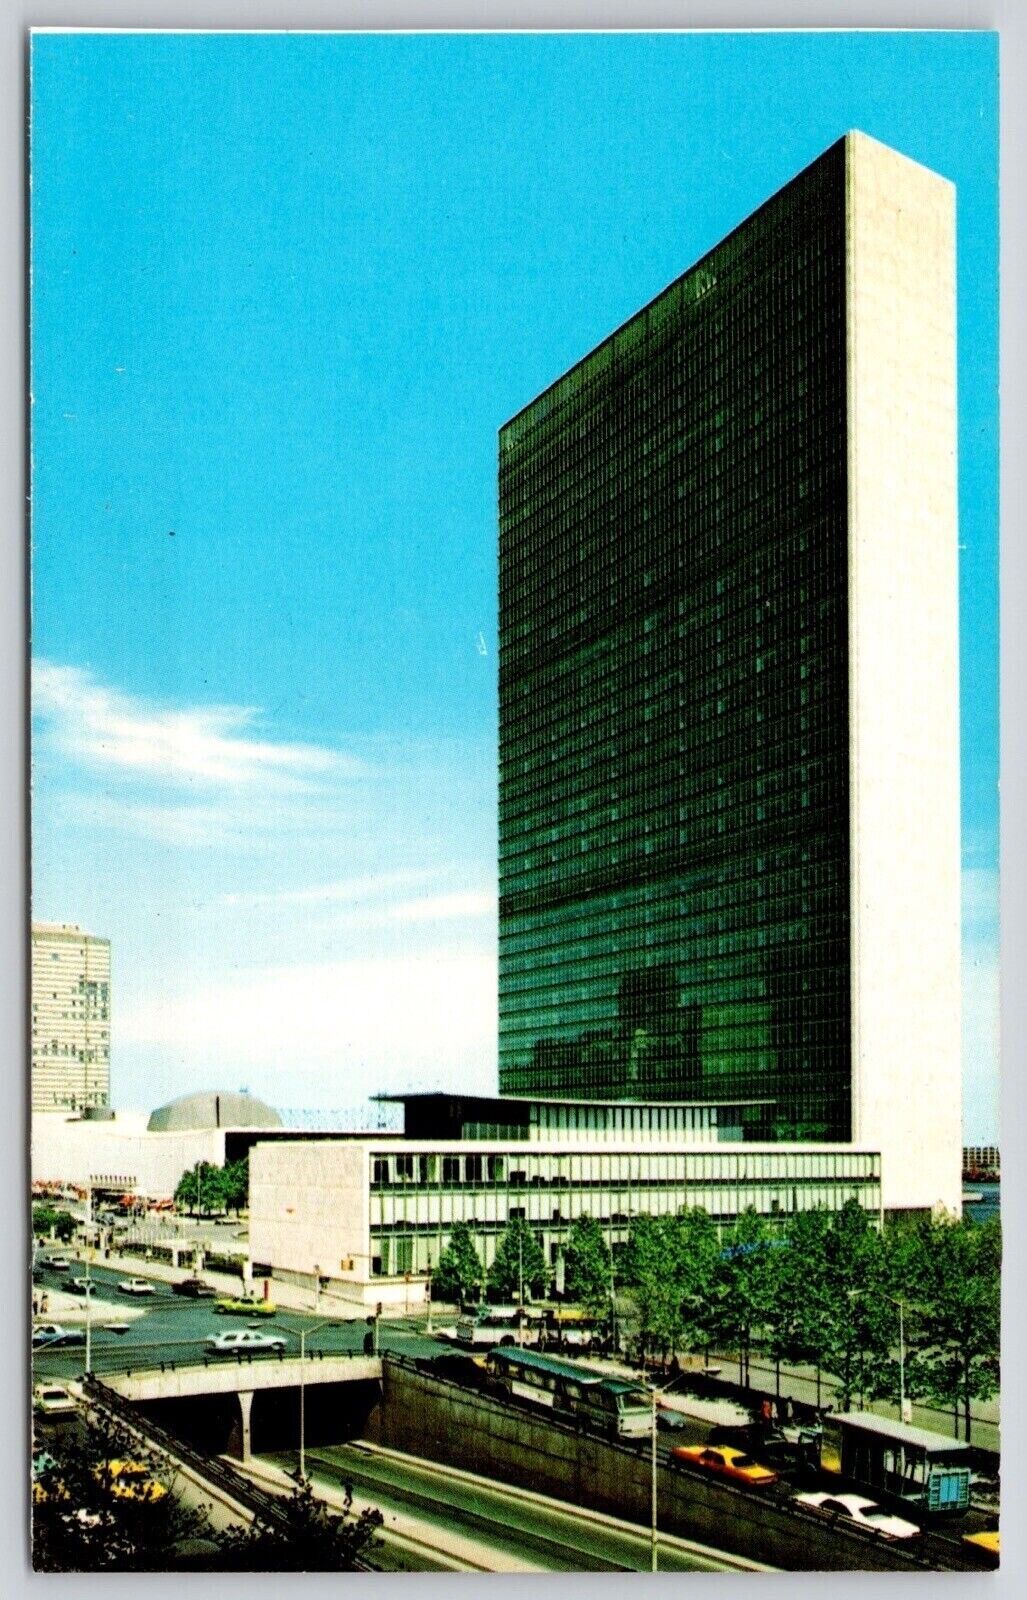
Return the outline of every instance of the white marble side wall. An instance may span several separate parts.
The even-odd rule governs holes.
[[[853,1139],[881,1150],[884,1208],[943,1205],[958,1212],[961,1204],[960,866],[955,235],[955,192],[951,183],[862,134],[847,139],[847,251],[852,975],[854,1108]]]

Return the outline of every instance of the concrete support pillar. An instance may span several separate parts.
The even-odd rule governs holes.
[[[228,1446],[228,1453],[245,1464],[251,1458],[251,1418],[253,1391],[237,1391],[239,1410],[239,1417],[232,1430]]]

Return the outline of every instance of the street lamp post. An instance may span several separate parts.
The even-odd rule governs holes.
[[[86,1328],[85,1369],[87,1376],[91,1371],[91,1298],[90,1255],[92,1224],[92,1183],[90,1179],[87,1183],[86,1212],[85,1273]]]
[[[517,1323],[517,1343],[519,1347],[523,1345],[523,1312],[524,1296],[523,1273],[523,1233],[519,1231],[518,1238],[518,1300]]]
[[[319,1322],[312,1327],[298,1327],[285,1323],[277,1324],[298,1338],[300,1347],[299,1394],[299,1476],[302,1481],[306,1481],[305,1458],[306,1443],[305,1434],[305,1394],[306,1340],[308,1335],[315,1332],[322,1332],[333,1327],[343,1327],[347,1324],[339,1319]]]
[[[426,1336],[431,1337],[433,1333],[432,1316],[432,1260],[430,1250],[427,1259],[426,1283],[427,1309]]]
[[[655,1386],[651,1386],[651,1570],[654,1574],[658,1569],[658,1481],[657,1448],[657,1392]]]

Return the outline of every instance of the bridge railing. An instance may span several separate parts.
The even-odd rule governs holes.
[[[194,1368],[223,1368],[235,1365],[240,1367],[273,1362],[299,1364],[299,1350],[237,1350],[220,1352],[207,1350],[203,1341],[165,1341],[121,1347],[93,1344],[90,1371],[111,1376],[147,1372],[165,1373]],[[354,1359],[362,1356],[362,1351],[351,1349],[325,1350],[308,1348],[305,1357],[307,1363],[338,1359]],[[62,1348],[53,1352],[62,1356],[72,1353]]]
[[[91,1403],[126,1423],[137,1433],[142,1435],[158,1450],[168,1457],[172,1467],[178,1462],[237,1502],[267,1524],[285,1529],[289,1526],[288,1494],[274,1495],[228,1464],[223,1458],[204,1455],[147,1417],[141,1417],[136,1407],[94,1375],[88,1375],[83,1382],[83,1393]],[[353,1570],[375,1571],[369,1563],[357,1560]]]

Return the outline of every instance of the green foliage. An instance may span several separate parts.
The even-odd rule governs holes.
[[[173,1547],[183,1540],[212,1537],[204,1513],[184,1507],[173,1491],[154,1501],[113,1494],[109,1463],[118,1459],[142,1463],[156,1483],[170,1484],[174,1473],[169,1463],[121,1424],[92,1417],[88,1423],[48,1439],[45,1453],[41,1452],[34,1477],[32,1531],[33,1564],[37,1571],[62,1572],[101,1570],[144,1571],[162,1570],[174,1564]]]
[[[488,1287],[504,1299],[518,1298],[522,1287],[526,1296],[540,1296],[545,1290],[550,1275],[540,1241],[523,1218],[514,1218],[509,1221],[499,1241],[495,1257],[487,1277]]]
[[[432,1294],[434,1298],[461,1304],[474,1298],[480,1290],[484,1275],[482,1263],[475,1245],[472,1231],[466,1222],[457,1222],[453,1226],[449,1239],[432,1274]]]
[[[743,1385],[748,1386],[752,1344],[771,1319],[775,1301],[777,1262],[776,1234],[759,1214],[751,1207],[740,1215],[725,1240],[711,1277],[711,1329],[715,1336],[737,1350]]]
[[[380,1512],[367,1507],[357,1515],[352,1512],[352,1486],[346,1485],[343,1511],[337,1513],[315,1496],[309,1482],[299,1481],[289,1497],[279,1497],[280,1517],[258,1515],[251,1526],[223,1534],[220,1560],[211,1563],[217,1570],[289,1572],[320,1571],[351,1571],[362,1567],[375,1542],[374,1535],[384,1520]]]
[[[173,1198],[180,1209],[207,1214],[232,1210],[238,1211],[248,1204],[248,1156],[239,1161],[222,1166],[201,1161],[182,1174]]]
[[[222,1199],[225,1209],[238,1212],[248,1205],[248,1155],[235,1163],[227,1163],[221,1170],[221,1179]]]
[[[72,1238],[77,1226],[76,1219],[67,1210],[59,1210],[48,1204],[44,1203],[32,1205],[32,1225],[34,1234],[41,1237],[49,1237],[52,1229],[58,1241],[66,1242]]]
[[[890,1390],[891,1346],[895,1333],[896,1309],[889,1297],[884,1241],[864,1209],[851,1199],[832,1217],[824,1239],[823,1288],[827,1325],[825,1364],[840,1382],[840,1408],[849,1409],[857,1396],[862,1401],[886,1396]]]
[[[612,1284],[612,1259],[602,1228],[598,1221],[587,1216],[583,1216],[573,1221],[565,1250],[564,1293],[596,1314],[609,1312]]]
[[[639,1336],[643,1351],[653,1348],[666,1353],[682,1342],[701,1347],[708,1343],[712,1330],[710,1317],[712,1281],[719,1250],[715,1225],[700,1207],[672,1216],[638,1216],[632,1220],[629,1237],[618,1264],[618,1280],[629,1290],[637,1312]]]
[[[769,1352],[775,1360],[811,1366],[820,1371],[826,1363],[830,1346],[831,1322],[828,1300],[827,1236],[830,1230],[830,1216],[824,1208],[798,1213],[790,1220],[786,1243],[773,1254],[774,1281],[768,1310]]]
[[[905,1273],[915,1296],[906,1315],[906,1335],[910,1349],[907,1386],[962,1414],[965,1439],[970,1441],[972,1400],[992,1398],[999,1383],[1001,1232],[998,1218],[982,1224],[944,1219],[921,1223],[911,1240],[905,1241]]]

